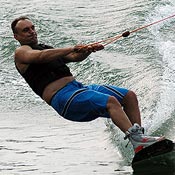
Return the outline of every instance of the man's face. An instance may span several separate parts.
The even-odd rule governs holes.
[[[18,24],[17,22],[15,29],[16,27],[16,33],[14,34],[14,38],[19,41],[21,45],[30,44],[36,44],[38,43],[37,34],[35,30],[35,27],[31,21],[27,19],[23,20],[18,21]]]

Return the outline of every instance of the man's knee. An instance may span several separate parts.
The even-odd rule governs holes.
[[[110,109],[108,108],[112,108],[115,107],[113,108],[121,107],[121,105],[117,99],[113,96],[110,96],[107,103],[107,108]]]
[[[127,97],[132,98],[137,98],[135,92],[130,90],[129,90],[127,94],[126,95]]]
[[[123,99],[123,103],[126,103],[129,99],[129,101],[133,101],[138,103],[137,96],[138,95],[134,94],[136,93],[130,90],[128,92]]]

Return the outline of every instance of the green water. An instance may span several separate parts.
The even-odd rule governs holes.
[[[61,168],[57,168],[59,163],[51,166],[48,161],[50,159],[46,151],[41,154],[40,149],[34,149],[40,147],[39,143],[26,146],[25,141],[25,132],[28,138],[33,138],[39,132],[42,136],[47,135],[45,129],[52,135],[55,130],[58,126],[54,125],[57,120],[57,116],[39,97],[34,94],[17,72],[14,66],[13,57],[14,51],[19,45],[14,39],[10,27],[11,21],[18,16],[25,15],[29,16],[35,24],[38,32],[39,41],[57,47],[65,47],[83,43],[89,43],[100,40],[120,34],[127,30],[131,31],[137,28],[171,15],[175,12],[175,0],[169,0],[162,1],[154,0],[150,1],[136,0],[129,0],[125,1],[115,0],[108,1],[102,0],[89,0],[85,1],[81,0],[77,1],[69,0],[65,1],[61,0],[55,0],[51,1],[45,0],[14,0],[13,2],[9,0],[0,0],[0,72],[0,99],[1,139],[0,154],[2,154],[2,158],[0,162],[0,174],[60,174],[91,174],[123,174],[133,174],[129,164],[132,157],[131,148],[125,148],[125,142],[123,142],[123,135],[114,127],[110,121],[101,122],[107,124],[102,130],[107,127],[107,138],[114,146],[117,152],[116,162],[111,165],[110,162],[115,160],[115,158],[108,157],[106,162],[91,165],[94,159],[87,160],[86,167],[82,167],[83,163],[77,163],[76,169],[71,170],[72,162],[64,157],[65,164],[61,164]],[[175,30],[174,26],[175,22],[174,18],[163,22],[134,33],[127,38],[120,39],[116,42],[106,46],[104,50],[93,54],[83,62],[70,65],[71,70],[78,80],[85,83],[113,84],[134,90],[138,96],[143,122],[147,133],[154,135],[158,134],[165,135],[170,139],[175,140],[174,132],[175,88]],[[22,152],[26,153],[26,149],[29,149],[30,155],[21,153],[22,162],[17,151],[18,147],[13,146],[19,141],[18,134],[21,134],[24,140],[20,142],[20,149],[25,148]],[[43,147],[54,147],[53,139],[43,140]],[[53,162],[62,162],[59,159],[60,151],[55,156]],[[88,156],[92,157],[91,153],[91,149],[88,149]],[[105,165],[98,171],[99,164]],[[90,126],[89,132],[95,132]],[[96,136],[92,136],[92,140],[97,140]],[[11,159],[10,154],[14,154],[14,159]],[[44,123],[41,119],[40,116],[44,117]],[[41,155],[45,159],[38,159]],[[98,130],[99,126],[93,123]],[[26,168],[24,172],[22,164]],[[66,171],[66,165],[70,171]],[[31,154],[33,148],[35,153]],[[84,147],[88,143],[83,143]],[[49,146],[46,143],[51,142]],[[32,164],[34,168],[29,167]],[[26,131],[21,133],[20,130]],[[17,139],[16,143],[13,138]],[[17,135],[13,135],[16,131]],[[76,142],[80,142],[78,138]],[[123,162],[121,166],[119,162]],[[59,122],[63,121],[58,119]]]

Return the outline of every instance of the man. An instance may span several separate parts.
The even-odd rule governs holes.
[[[42,44],[38,44],[37,33],[34,25],[28,17],[23,16],[16,19],[12,22],[11,27],[14,34],[14,38],[22,45],[16,49],[14,58],[16,67],[19,72],[37,95],[38,95],[56,110],[60,115],[69,120],[83,122],[93,120],[100,116],[102,117],[111,118],[115,125],[119,127],[126,135],[133,145],[135,152],[136,152],[162,139],[163,138],[146,136],[143,133],[143,128],[139,125],[141,125],[140,113],[137,98],[134,92],[126,89],[108,85],[101,86],[99,85],[92,85],[86,86],[75,80],[66,63],[83,61],[85,59],[93,52],[104,49],[103,45],[99,44],[87,45],[78,45],[73,47],[61,48],[55,48]]]

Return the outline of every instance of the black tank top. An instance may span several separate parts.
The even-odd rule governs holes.
[[[19,72],[23,77],[35,93],[41,97],[46,86],[52,82],[54,82],[54,81],[67,76],[72,76],[72,75],[69,68],[66,65],[62,59],[58,59],[50,62],[49,63],[35,64],[34,63],[30,64],[25,73],[21,74],[17,67],[16,67]],[[32,49],[37,50],[52,49],[53,47],[42,44],[37,44],[39,45],[31,46],[30,46]]]

